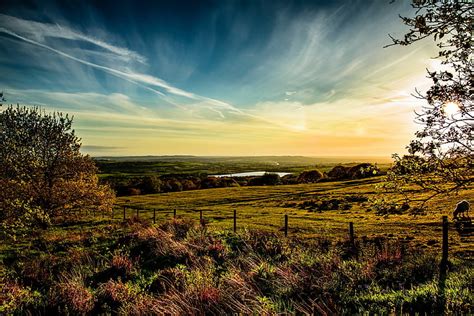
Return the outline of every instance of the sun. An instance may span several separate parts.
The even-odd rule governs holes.
[[[443,105],[443,110],[446,115],[450,115],[450,116],[455,114],[458,113],[459,109],[459,105],[454,102],[448,102]]]

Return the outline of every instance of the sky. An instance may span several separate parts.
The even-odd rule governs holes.
[[[387,0],[305,1],[224,1],[17,1],[3,0],[0,4],[0,91],[4,91],[8,102],[40,106],[48,111],[60,111],[74,115],[74,127],[77,135],[82,138],[82,151],[95,156],[144,155],[225,155],[388,156],[402,152],[418,127],[413,123],[414,111],[423,104],[411,95],[416,89],[427,89],[426,69],[438,66],[434,44],[428,41],[405,47],[383,47],[391,42],[388,34],[401,37],[407,30],[398,16],[414,14],[408,0],[391,1]]]

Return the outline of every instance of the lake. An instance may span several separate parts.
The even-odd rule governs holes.
[[[230,174],[214,175],[210,175],[210,177],[241,177],[258,176],[262,176],[266,173],[278,174],[281,177],[291,174],[292,173],[284,172],[274,172],[260,171],[256,171],[254,172],[250,172],[236,173]]]

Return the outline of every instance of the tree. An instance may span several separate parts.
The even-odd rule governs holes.
[[[80,140],[72,129],[73,119],[61,113],[48,114],[36,107],[8,106],[0,115],[0,192],[0,221],[4,227],[33,226],[46,226],[51,219],[63,217],[81,210],[110,211],[114,200],[114,194],[108,186],[98,185],[97,169],[91,158],[80,153]]]
[[[473,146],[474,114],[473,101],[474,87],[472,32],[474,5],[471,1],[441,1],[413,0],[412,5],[415,11],[414,17],[401,17],[404,24],[410,29],[401,40],[392,37],[393,45],[407,46],[426,38],[433,38],[439,49],[438,57],[444,66],[442,70],[428,71],[428,76],[433,84],[425,94],[416,90],[416,97],[425,100],[426,104],[416,115],[416,122],[422,127],[407,147],[409,155],[404,156],[394,155],[395,163],[389,173],[386,188],[399,189],[407,185],[415,185],[432,193],[425,198],[421,199],[423,203],[440,194],[454,193],[471,187],[474,179],[474,159]],[[403,191],[408,199],[414,199],[409,197],[407,191]]]

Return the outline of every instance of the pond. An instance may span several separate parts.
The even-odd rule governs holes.
[[[256,171],[252,172],[248,172],[236,173],[228,174],[214,175],[210,175],[210,177],[245,177],[258,176],[262,176],[266,173],[278,174],[281,177],[291,174],[292,173],[284,172],[275,172],[259,171]]]

